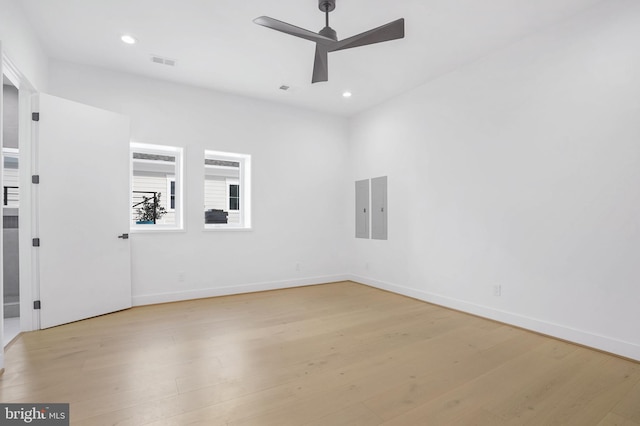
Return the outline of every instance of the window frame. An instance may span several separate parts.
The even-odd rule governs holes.
[[[173,174],[167,174],[167,181],[166,186],[168,190],[164,197],[167,203],[167,212],[174,212],[175,223],[171,224],[136,224],[133,220],[130,224],[130,232],[135,233],[173,231],[183,231],[185,214],[184,207],[183,185],[184,179],[184,163],[185,149],[182,147],[134,142],[130,142],[130,184],[129,193],[130,197],[129,208],[129,214],[132,218],[135,213],[133,209],[133,192],[134,152],[155,155],[169,155],[175,157],[175,165]],[[175,197],[174,210],[170,209],[171,203],[170,184],[171,180],[175,181]]]
[[[203,223],[205,230],[252,230],[251,201],[251,155],[238,153],[227,152],[205,149],[202,164],[205,178],[207,174],[205,161],[209,159],[238,162],[239,164],[239,175],[237,179],[233,178],[229,178],[225,179],[226,193],[226,203],[227,211],[232,212],[229,208],[230,182],[235,180],[235,184],[239,185],[239,196],[240,210],[232,210],[240,213],[240,224],[211,224]]]
[[[241,196],[239,192],[237,197],[232,197],[238,199],[238,203],[240,207],[239,209],[231,209],[231,197],[232,199],[231,190],[231,186],[238,186],[240,189],[240,184],[239,179],[227,178],[226,181],[226,206],[228,211],[231,212],[231,211],[238,212],[242,210]]]
[[[166,207],[167,212],[175,212],[175,204],[176,196],[175,198],[176,188],[176,180],[175,175],[167,175],[167,192],[166,192],[168,196],[167,199],[167,209]],[[174,192],[173,196],[171,193],[172,188],[172,182],[174,185]],[[173,198],[173,207],[171,206],[172,202],[172,196]]]

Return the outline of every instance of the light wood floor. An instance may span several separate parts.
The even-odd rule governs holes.
[[[640,425],[640,364],[479,318],[349,282],[143,307],[41,331],[23,334],[6,352],[6,372],[0,379],[0,402],[70,402],[73,425],[320,425],[324,426],[345,425]]]

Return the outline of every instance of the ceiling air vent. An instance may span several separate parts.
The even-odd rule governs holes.
[[[176,61],[172,59],[160,57],[161,56],[152,55],[151,58],[152,62],[169,66],[175,66]]]

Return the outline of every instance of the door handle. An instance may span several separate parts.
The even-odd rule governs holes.
[[[129,239],[129,234],[127,233],[123,233],[123,234],[118,236],[118,238],[123,239]]]

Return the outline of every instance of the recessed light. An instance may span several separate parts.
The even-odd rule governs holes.
[[[121,37],[122,42],[126,43],[127,44],[135,44],[137,41],[133,36],[126,34]]]
[[[352,95],[352,93],[348,91],[344,91],[346,92],[343,92],[342,96],[345,98],[350,98]]]

